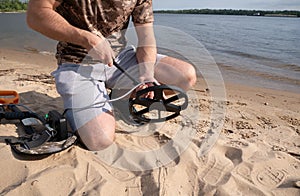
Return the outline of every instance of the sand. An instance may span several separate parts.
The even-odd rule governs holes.
[[[211,130],[215,122],[210,121],[212,102],[209,89],[204,85],[204,81],[200,79],[198,83],[191,91],[191,111],[198,110],[200,115],[198,119],[191,118],[192,122],[183,118],[191,116],[188,112],[177,119],[166,123],[162,126],[154,126],[152,134],[144,135],[136,133],[127,133],[122,130],[117,131],[115,145],[123,149],[120,156],[110,157],[106,153],[106,157],[101,158],[101,152],[90,152],[79,145],[75,145],[64,151],[44,157],[32,157],[15,154],[3,139],[10,137],[17,137],[20,132],[20,126],[17,122],[1,121],[0,128],[0,195],[174,195],[300,195],[300,94],[226,83],[226,100],[222,101],[224,123],[220,128],[220,135]],[[37,113],[44,114],[53,109],[63,112],[62,102],[55,89],[54,81],[50,74],[56,67],[54,56],[34,53],[13,51],[0,49],[0,90],[15,90],[19,93],[21,98],[20,103],[24,104]],[[151,153],[136,162],[136,157],[130,156],[159,149],[171,143],[174,151],[166,150],[164,156],[169,158],[165,164],[161,163],[154,167]],[[217,137],[212,149],[208,148],[207,154],[200,154],[207,138]],[[183,135],[177,135],[174,130],[182,131]]]

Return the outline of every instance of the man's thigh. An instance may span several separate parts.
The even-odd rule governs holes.
[[[70,66],[66,65],[61,67],[52,74],[55,78],[57,91],[61,96],[63,100],[67,118],[72,129],[74,132],[91,120],[98,116],[102,113],[112,111],[111,103],[108,103],[109,97],[106,90],[104,82],[99,81],[94,79],[83,73],[78,71],[78,65]]]

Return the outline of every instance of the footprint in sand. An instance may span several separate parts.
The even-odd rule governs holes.
[[[265,158],[265,161],[258,162],[253,165],[253,171],[251,175],[253,181],[256,186],[262,187],[266,190],[272,190],[278,188],[282,185],[288,187],[291,181],[298,181],[300,173],[298,161],[295,161],[295,159],[285,153],[277,152],[272,154]],[[295,185],[291,185],[291,189],[292,187]]]
[[[228,172],[230,167],[230,163],[224,163],[223,161],[217,160],[219,159],[215,156],[213,156],[209,161],[209,162],[206,168],[202,174],[202,179],[204,182],[213,186],[216,186],[225,183],[221,183],[221,182],[225,182],[227,181],[226,177],[226,173],[228,175]],[[229,176],[227,176],[228,179]]]
[[[257,183],[264,186],[269,188],[270,189],[278,187],[286,178],[286,173],[282,170],[270,167],[267,167],[262,169],[256,174],[256,178],[254,179],[253,180]]]
[[[251,173],[253,168],[252,164],[246,163],[245,162],[243,163],[236,168],[235,171],[238,175],[238,176],[252,184],[253,184],[253,182],[251,178]]]
[[[208,160],[206,166],[204,170],[200,175],[203,182],[213,186],[219,186],[226,183],[230,178],[231,176],[231,170],[242,161],[241,157],[242,153],[240,149],[238,149],[230,147],[221,146],[216,153],[212,152],[208,157]]]

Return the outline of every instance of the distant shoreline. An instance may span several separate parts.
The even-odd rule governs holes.
[[[152,11],[155,13],[162,14],[197,14],[218,15],[236,15],[255,16],[276,17],[287,17],[300,18],[300,11],[294,10],[275,10],[271,11],[267,10],[245,10],[239,9],[241,10],[231,9],[184,9],[182,10],[156,10]],[[0,10],[0,14],[3,13],[24,13],[28,10],[24,9],[22,10],[6,11]]]
[[[278,10],[274,11],[260,10],[243,10],[223,9],[186,9],[182,10],[154,10],[154,13],[163,14],[198,14],[217,15],[231,15],[250,16],[256,16],[275,17],[290,17],[299,18],[300,16],[300,11],[292,10],[281,10],[283,11]]]
[[[233,15],[223,14],[191,14],[194,15],[213,15],[228,16],[248,16],[253,17],[251,16],[260,17],[279,17],[294,18],[300,18],[300,17],[299,17],[296,15],[270,15],[259,16],[253,15],[241,15],[235,14],[237,15],[231,14]],[[178,14],[187,15],[191,13],[169,13],[153,12],[156,14]]]
[[[154,13],[163,14],[192,14],[213,15],[229,15],[250,16],[254,16],[275,17],[283,17],[296,18],[300,18],[300,11],[292,10],[285,10],[281,11],[277,10],[276,11],[256,10],[243,10],[223,9],[186,9],[182,10],[154,10]],[[0,11],[0,14],[26,13],[27,10],[18,10],[16,11]]]
[[[0,11],[0,14],[13,14],[26,13],[27,10],[21,10],[19,11],[6,11],[8,12],[4,11]]]

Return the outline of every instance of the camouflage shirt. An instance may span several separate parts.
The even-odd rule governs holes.
[[[61,4],[56,8],[56,12],[66,19],[73,26],[89,31],[98,35],[102,35],[108,39],[112,46],[112,48],[117,55],[126,46],[125,31],[127,28],[131,16],[134,23],[140,23],[140,24],[153,22],[152,0],[57,0]],[[56,57],[59,64],[67,62],[78,63],[82,62],[88,51],[81,46],[65,42],[58,42]]]

